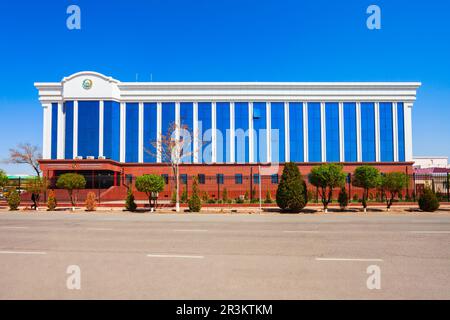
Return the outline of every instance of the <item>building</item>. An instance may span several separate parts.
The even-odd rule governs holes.
[[[303,82],[275,83],[243,82],[223,83],[203,82],[193,83],[165,82],[122,82],[95,72],[80,72],[64,78],[61,82],[35,83],[43,109],[43,159],[40,164],[44,174],[51,178],[68,171],[77,171],[86,176],[89,188],[105,189],[105,196],[114,197],[123,196],[125,188],[135,176],[147,173],[163,174],[169,182],[171,170],[155,147],[172,124],[188,128],[190,135],[183,135],[183,141],[190,141],[181,167],[182,181],[187,183],[193,175],[198,175],[204,190],[212,197],[220,197],[221,188],[227,187],[233,197],[243,195],[242,185],[248,182],[251,190],[260,180],[260,176],[267,176],[267,190],[274,191],[284,162],[291,161],[298,163],[303,174],[307,174],[312,166],[324,162],[339,162],[344,164],[346,171],[351,172],[362,163],[370,163],[385,171],[401,171],[412,173],[412,109],[420,83],[412,82],[347,82],[309,83]]]
[[[417,168],[450,168],[449,164],[448,163],[448,157],[444,156],[415,156],[413,157],[414,167]]]

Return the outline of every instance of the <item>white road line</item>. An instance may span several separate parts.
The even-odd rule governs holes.
[[[450,234],[450,231],[410,231],[410,233],[419,234]]]
[[[319,233],[319,231],[309,230],[287,230],[282,232],[286,233]]]
[[[381,262],[384,260],[380,259],[369,259],[351,258],[316,258],[316,261],[346,261],[365,262]]]
[[[29,252],[23,251],[0,251],[0,254],[17,254],[34,255],[45,255],[46,253],[47,252],[31,251],[27,251]]]
[[[176,229],[172,231],[179,232],[206,232],[209,230],[199,229]]]
[[[19,226],[1,226],[0,228],[3,229],[29,229],[29,227]]]
[[[198,259],[203,259],[204,257],[205,256],[191,255],[173,255],[155,254],[147,254],[147,257],[154,258],[181,258]]]
[[[87,230],[96,231],[109,231],[114,229],[111,228],[87,228]]]

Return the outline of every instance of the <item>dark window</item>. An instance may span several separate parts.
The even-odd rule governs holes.
[[[187,174],[182,174],[180,175],[181,181],[182,184],[187,184],[187,178],[188,180]]]
[[[279,179],[278,174],[272,174],[271,177],[271,183],[274,184],[278,184]]]
[[[168,184],[169,178],[168,174],[163,174],[161,175],[165,182],[165,184]]]
[[[259,184],[260,178],[259,174],[254,174],[253,177],[253,183],[255,184]]]
[[[235,184],[242,184],[243,182],[243,178],[242,174],[236,174],[235,177]]]
[[[126,177],[126,182],[127,184],[131,184],[133,180],[133,175],[131,174],[126,174],[125,179]]]
[[[216,175],[217,181],[218,184],[223,184],[224,182],[224,175],[222,174],[218,174]]]
[[[203,174],[198,174],[198,180],[199,184],[205,184],[205,175]]]

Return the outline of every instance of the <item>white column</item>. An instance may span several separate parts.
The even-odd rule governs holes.
[[[266,159],[265,159],[267,163],[270,163],[271,161],[271,104],[270,102],[266,102],[266,155],[267,153]]]
[[[361,103],[359,102],[357,102],[356,107],[356,119],[357,139],[357,160],[358,162],[362,162],[362,142],[361,123]]]
[[[138,162],[143,164],[144,160],[144,106],[143,102],[139,102],[138,121]]]
[[[126,154],[126,106],[125,102],[121,102],[120,105],[120,162],[125,162],[126,158],[125,156]]]
[[[176,129],[175,136],[177,140],[178,141],[180,137],[180,133],[179,130],[181,125],[180,114],[180,102],[176,102],[175,105],[175,127]]]
[[[412,132],[412,110],[413,104],[411,103],[405,103],[404,106],[404,116],[405,138],[405,161],[413,161],[413,153]]]
[[[397,106],[397,102],[394,102],[392,108],[392,121],[393,121],[392,125],[393,129],[393,143],[394,157],[394,161],[397,162],[399,161],[398,146],[398,119]]]
[[[58,112],[57,117],[58,117],[57,144],[57,159],[64,159],[65,155],[65,114],[63,108],[63,104],[62,102],[58,102]]]
[[[74,101],[73,120],[73,158],[75,159],[78,155],[78,101],[76,100]]]
[[[345,161],[345,157],[344,130],[344,113],[343,102],[340,102],[339,105],[339,135],[340,155],[340,162],[344,162]]]
[[[249,131],[248,129],[249,143],[249,163],[251,163],[255,162],[255,157],[254,151],[255,153],[254,143],[254,139],[253,120],[253,102],[249,102],[248,105],[248,112],[249,116],[248,119],[248,123]]]
[[[375,148],[376,160],[378,163],[381,159],[380,154],[380,119],[379,104],[377,101],[375,104]]]
[[[230,148],[230,162],[233,163],[235,162],[235,102],[231,102],[230,105],[230,144],[229,142]]]
[[[200,133],[198,119],[198,102],[193,102],[193,125],[191,143],[192,141],[193,162],[194,163],[198,163],[199,155],[199,154],[203,148],[200,146],[199,141],[199,137]]]
[[[104,155],[104,101],[102,100],[100,100],[99,105],[99,151],[98,153],[99,157],[103,157]]]
[[[285,143],[285,161],[288,162],[290,161],[290,122],[289,103],[285,101],[284,106],[284,117]]]
[[[323,102],[322,101],[320,105],[321,111],[321,144],[322,162],[326,162],[326,132],[325,109],[325,103]]]
[[[217,161],[217,102],[212,102],[212,108],[211,112],[212,120],[211,122],[212,126],[212,160],[211,158],[212,163],[216,163]],[[225,142],[226,136],[226,132],[223,138],[223,143],[227,143]]]
[[[156,156],[157,163],[161,163],[162,162],[161,149],[161,145],[162,125],[162,104],[161,102],[157,102],[157,146],[156,150],[157,154],[157,158]]]
[[[304,162],[308,162],[309,161],[308,138],[308,104],[307,102],[303,102],[303,128],[304,148]]]
[[[52,123],[51,119],[52,115],[52,104],[50,103],[44,103],[42,104],[43,110],[43,140],[42,153],[43,159],[51,159],[51,141]]]

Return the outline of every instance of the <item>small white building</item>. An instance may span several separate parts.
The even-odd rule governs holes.
[[[446,156],[433,156],[435,157],[427,156],[417,156],[413,157],[414,167],[419,168],[450,168],[449,164],[448,163],[448,157]]]

